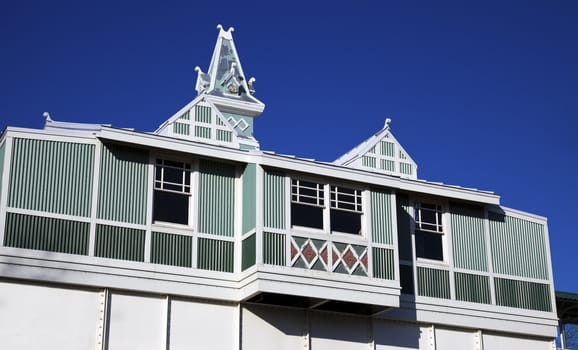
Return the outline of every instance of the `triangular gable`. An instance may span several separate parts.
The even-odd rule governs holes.
[[[405,178],[417,179],[417,165],[393,135],[389,127],[389,118],[385,124],[384,128],[334,161],[333,163],[348,167],[366,170],[399,176]]]
[[[176,113],[158,128],[154,133],[160,135],[200,142],[202,142],[239,149],[258,149],[260,144],[252,137],[243,135],[247,128],[253,126],[242,120],[240,121],[223,114],[205,95],[200,95]]]

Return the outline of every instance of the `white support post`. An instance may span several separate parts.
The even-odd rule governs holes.
[[[256,236],[255,245],[255,250],[256,258],[255,262],[257,266],[263,266],[263,246],[264,224],[264,169],[260,165],[256,164],[256,194],[255,201],[256,211],[255,232]]]
[[[5,217],[6,215],[9,191],[9,181],[11,164],[12,154],[12,144],[13,138],[7,136],[5,140],[4,159],[4,164],[3,168],[2,181],[0,184],[1,193],[0,202],[0,218],[4,218],[0,221],[0,246],[4,246]]]
[[[94,163],[93,184],[92,191],[91,212],[90,216],[89,237],[89,241],[88,256],[95,256],[96,232],[96,224],[98,208],[98,204],[100,188],[100,175],[102,163],[101,158],[102,151],[103,145],[98,139],[95,146]]]
[[[99,292],[98,299],[98,321],[97,325],[96,350],[106,350],[107,348],[108,323],[109,303],[110,298],[108,289],[104,289]]]
[[[481,330],[477,330],[474,334],[474,342],[475,350],[483,350],[483,341],[482,332]]]
[[[148,173],[147,179],[146,216],[145,221],[146,227],[145,234],[144,261],[147,262],[151,261],[152,222],[153,210],[153,198],[155,171],[155,158],[153,154],[149,151],[149,158],[147,167]]]
[[[233,229],[234,239],[234,262],[233,271],[239,274],[242,270],[242,238],[243,232],[242,228],[243,210],[243,191],[245,190],[243,187],[242,172],[238,165],[235,168],[234,191],[234,209],[234,225]]]
[[[436,350],[435,331],[435,326],[432,324],[428,329],[428,349],[431,350]]]

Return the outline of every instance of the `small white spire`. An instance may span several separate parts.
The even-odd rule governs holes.
[[[221,37],[225,39],[232,40],[232,32],[234,32],[234,27],[230,27],[226,30],[228,31],[224,31],[223,27],[220,23],[219,25],[218,23],[217,28],[219,31],[219,37]]]
[[[54,120],[52,120],[50,115],[49,112],[44,112],[43,115],[44,119],[45,117],[46,122],[51,122]]]
[[[386,118],[384,128],[389,128],[391,122],[391,118],[387,117],[389,118]]]
[[[255,77],[251,77],[248,81],[247,83],[249,90],[250,94],[254,94],[255,92],[254,85],[253,85],[256,80]]]

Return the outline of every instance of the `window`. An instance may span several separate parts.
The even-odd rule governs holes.
[[[415,235],[416,257],[444,261],[443,250],[443,236],[444,234],[442,216],[443,211],[441,205],[425,203],[417,203],[415,209]]]
[[[153,204],[153,220],[188,225],[189,223],[189,205],[191,194],[191,173],[192,169],[191,164],[188,163],[157,159],[155,170],[155,174]]]
[[[326,207],[326,185],[319,183],[297,179],[291,179],[291,222],[293,226],[306,227],[323,230],[326,226],[333,232],[356,234],[361,234],[362,207],[361,192],[360,190],[333,185],[327,186],[329,190],[329,208]],[[327,226],[324,225],[325,210],[329,210],[329,222]]]

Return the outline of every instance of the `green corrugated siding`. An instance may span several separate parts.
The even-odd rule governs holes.
[[[188,124],[175,122],[173,125],[173,132],[176,134],[186,135],[190,135],[190,125]]]
[[[256,222],[256,164],[247,164],[242,175],[243,196],[242,205],[242,233],[246,233],[255,228]]]
[[[115,221],[138,224],[145,224],[147,208],[148,168],[148,151],[111,144],[103,144],[102,150],[98,207],[98,218]]]
[[[492,259],[494,271],[501,274],[541,279],[547,280],[549,274],[544,229],[543,225],[525,220],[492,212],[489,212],[489,221]]]
[[[217,129],[216,132],[216,139],[219,141],[228,142],[232,142],[232,132],[224,130]]]
[[[234,254],[234,243],[229,241],[223,241],[203,238],[199,238],[198,243],[198,252],[197,267],[201,269],[226,272],[233,272]]]
[[[71,254],[88,255],[89,235],[89,223],[26,215],[11,213],[7,213],[6,218],[5,237],[4,244],[5,246]]]
[[[491,304],[491,296],[489,280],[488,276],[469,274],[456,272],[454,275],[455,279],[455,294],[457,300],[488,304]]]
[[[94,145],[41,140],[15,138],[13,143],[13,147],[8,198],[8,206],[11,207],[86,217],[90,215],[92,194],[94,159]]]
[[[211,129],[207,127],[197,126],[195,126],[195,136],[198,137],[208,139],[212,138],[211,137]]]
[[[391,280],[395,280],[394,250],[389,249],[377,248],[372,248],[373,260],[373,276],[376,278]]]
[[[506,279],[496,278],[494,280],[495,285],[496,303],[499,305],[527,309],[543,311],[552,311],[550,288],[548,284],[544,284]]]
[[[421,267],[417,267],[417,273],[418,295],[423,296],[447,299],[451,297],[450,291],[449,272],[445,270],[441,270]]]
[[[277,174],[266,172],[264,178],[264,206],[263,210],[264,214],[264,226],[266,227],[280,229],[285,229],[285,217],[286,213],[285,202],[285,176]]]
[[[392,157],[394,157],[395,153],[395,147],[394,143],[389,142],[385,141],[381,141],[383,142],[380,142],[380,151],[381,155]]]
[[[200,160],[199,165],[199,221],[198,228],[199,232],[232,237],[234,234],[234,198],[235,166],[206,160]]]
[[[393,244],[393,225],[392,194],[375,190],[372,190],[370,194],[371,216],[371,222],[372,238],[373,242],[387,244]]]
[[[484,215],[484,211],[482,207],[467,206],[450,202],[452,244],[452,248],[454,265],[459,268],[481,271],[488,271],[487,260],[487,255],[485,235]]]
[[[151,241],[151,262],[154,263],[175,266],[188,267],[192,267],[192,237],[183,235],[172,234],[157,232],[152,232]]]
[[[376,159],[375,157],[367,156],[363,155],[365,156],[362,156],[362,165],[368,167],[372,168],[376,168]]]
[[[96,234],[95,255],[101,257],[125,260],[140,261],[144,261],[145,231],[136,229],[97,224],[96,229]]]
[[[210,124],[212,119],[211,116],[211,108],[206,106],[202,106],[196,105],[195,108],[195,121],[203,123]]]
[[[413,220],[410,213],[412,209],[409,205],[409,201],[407,196],[398,194],[396,197],[397,207],[397,224],[399,255],[400,260],[413,261],[411,227]]]
[[[267,232],[264,232],[263,237],[263,259],[265,264],[269,264],[273,265],[284,266],[286,265],[286,250],[285,235]]]
[[[255,265],[256,261],[256,234],[252,234],[252,235],[246,238],[242,242],[242,258],[241,267],[243,271],[250,267]]]
[[[407,163],[400,162],[399,165],[399,172],[403,174],[405,174],[412,175],[413,172],[412,165]]]
[[[380,168],[387,171],[395,171],[395,163],[394,161],[385,159],[381,159],[380,162]]]
[[[0,201],[2,197],[2,193],[3,189],[2,187],[3,179],[3,174],[5,158],[5,143],[4,143],[0,145]]]

